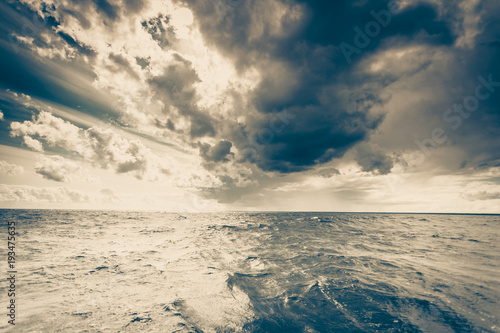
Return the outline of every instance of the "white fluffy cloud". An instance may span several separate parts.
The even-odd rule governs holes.
[[[41,156],[40,161],[35,164],[35,172],[43,177],[43,178],[59,182],[66,182],[71,180],[71,175],[80,170],[77,164],[66,159],[60,156],[49,156],[51,157]]]
[[[0,207],[17,208],[31,207],[34,205],[37,207],[53,207],[73,209],[80,209],[84,208],[150,210],[158,210],[179,212],[180,211],[209,211],[224,210],[223,206],[212,200],[204,200],[200,198],[192,193],[185,191],[171,193],[164,191],[154,191],[125,193],[109,188],[105,188],[88,192],[66,187],[41,187],[26,185],[4,185],[0,184]]]
[[[13,176],[15,176],[23,174],[24,170],[25,169],[21,166],[17,165],[8,163],[8,162],[1,160],[0,161],[0,175]]]
[[[34,119],[32,121],[16,122],[11,122],[11,136],[22,136],[29,139],[24,142],[33,149],[28,142],[33,142],[30,140],[36,140],[31,137],[35,136],[46,142],[49,146],[56,147],[60,147],[70,151],[82,152],[84,148],[81,136],[82,133],[80,128],[60,118],[53,116],[51,113],[43,111]]]
[[[103,169],[112,169],[117,173],[130,174],[139,179],[155,180],[162,174],[168,173],[165,161],[153,153],[138,140],[127,140],[109,129],[105,130],[97,127],[92,127],[85,130],[74,125],[43,110],[39,115],[30,121],[18,122],[11,123],[11,136],[24,136],[25,143],[42,141],[51,148],[61,148],[70,153],[77,154],[86,161]],[[48,179],[59,181],[67,181],[67,174],[76,168],[61,158],[51,158],[36,166],[36,172]],[[41,151],[32,145],[28,145],[36,150]],[[58,168],[63,164],[64,168]]]
[[[191,109],[198,110],[205,118],[227,116],[231,119],[239,108],[233,99],[232,93],[236,90],[241,92],[248,91],[259,82],[259,77],[248,73],[237,73],[233,65],[214,48],[206,44],[191,11],[177,1],[137,1],[133,11],[128,2],[110,1],[106,10],[94,1],[77,2],[62,0],[37,1],[27,0],[22,1],[42,17],[58,20],[58,26],[52,28],[53,32],[71,38],[71,44],[76,48],[84,48],[91,50],[92,56],[87,56],[85,51],[80,53],[86,64],[90,65],[95,76],[94,87],[112,94],[120,112],[121,122],[149,135],[186,147],[192,143],[188,136],[191,126],[198,130],[200,118],[198,112],[191,114]],[[181,65],[192,72],[196,79],[188,84],[181,79],[187,75],[175,79],[170,90],[183,87],[193,94],[189,106],[183,105],[180,111],[179,101],[168,98],[149,87],[150,83],[162,79],[169,69]],[[29,45],[43,60],[52,59],[56,53],[59,59],[72,58],[73,54],[66,52],[57,53],[53,50],[70,48],[60,39],[46,35],[43,46]],[[169,90],[161,87],[163,92]]]
[[[36,203],[81,203],[89,201],[89,196],[82,192],[69,189],[65,187],[53,188],[44,188],[28,186],[16,186],[0,185],[0,202],[13,202]]]
[[[41,142],[29,136],[25,135],[23,138],[23,140],[26,145],[27,146],[32,149],[39,152],[43,152],[44,151],[43,146]]]

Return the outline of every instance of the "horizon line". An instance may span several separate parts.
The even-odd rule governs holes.
[[[236,210],[202,211],[167,211],[152,209],[154,210],[136,210],[124,209],[84,208],[0,208],[0,210],[39,210],[70,211],[91,211],[114,212],[146,212],[151,213],[155,212],[160,213],[183,214],[196,213],[299,213],[342,214],[390,214],[395,215],[399,214],[406,215],[470,215],[493,216],[500,216],[500,213],[470,213],[448,212],[382,212],[360,211],[316,211],[272,210]]]

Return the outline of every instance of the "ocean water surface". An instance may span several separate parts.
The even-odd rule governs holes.
[[[187,213],[39,210],[0,210],[2,234],[6,236],[7,222],[15,220],[17,233],[16,326],[8,325],[4,310],[0,324],[0,330],[7,332],[385,332],[500,332],[500,216],[474,215],[372,214],[336,213]],[[2,279],[0,286],[1,299],[6,300],[8,281]],[[6,268],[6,243],[0,251]]]

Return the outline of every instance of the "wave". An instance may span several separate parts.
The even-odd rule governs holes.
[[[500,257],[499,218],[490,216],[302,213],[255,213],[179,214],[123,212],[0,210],[1,221],[16,221],[22,248],[20,279],[23,283],[22,301],[25,306],[17,329],[21,331],[184,332],[500,332],[500,283],[498,276]],[[6,281],[0,283],[0,292],[5,293]],[[0,330],[9,329],[0,322]]]

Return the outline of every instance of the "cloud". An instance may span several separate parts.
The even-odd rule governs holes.
[[[480,172],[476,174],[473,181],[468,182],[460,192],[460,197],[468,201],[475,202],[486,202],[490,200],[496,200],[500,199],[500,186],[499,167],[491,168],[487,171]]]
[[[269,1],[246,2],[237,6],[222,19],[216,20],[216,7],[201,1],[185,2],[193,10],[199,20],[202,32],[208,41],[215,44],[222,53],[232,60],[240,74],[256,69],[260,76],[260,81],[250,94],[249,102],[243,107],[247,120],[240,128],[240,132],[224,133],[220,137],[233,143],[236,149],[241,152],[248,148],[248,141],[256,142],[259,146],[247,160],[256,163],[263,171],[277,171],[284,173],[303,171],[336,158],[340,158],[356,144],[366,139],[371,132],[379,126],[383,119],[383,107],[386,102],[380,95],[382,85],[371,82],[365,73],[355,72],[356,66],[348,66],[338,45],[344,40],[352,39],[352,28],[366,20],[371,9],[384,6],[382,1],[365,6],[332,3],[321,5],[317,3]],[[408,8],[403,15],[406,19],[396,17],[388,30],[365,51],[369,54],[380,46],[379,40],[395,38],[401,33],[405,36],[418,38],[421,44],[450,44],[453,39],[446,23],[439,18],[436,9],[427,4]],[[278,131],[271,129],[269,124],[277,114],[286,112],[295,119]],[[398,43],[411,44],[417,41],[401,39]],[[420,31],[428,32],[426,38]]]
[[[43,152],[44,151],[43,146],[41,142],[29,136],[25,135],[24,137],[23,135],[23,140],[26,145],[27,146],[32,149],[39,152]]]
[[[119,8],[116,6],[110,3],[106,0],[96,0],[95,3],[98,11],[103,12],[109,19],[114,21],[115,20],[119,17]]]
[[[99,88],[101,96],[109,93],[114,98],[107,98],[114,104],[113,110],[93,107],[87,102],[83,103],[81,98],[70,106],[105,119],[129,126],[140,132],[169,143],[179,144],[189,149],[195,147],[199,138],[216,136],[217,121],[211,114],[211,110],[201,106],[201,99],[210,94],[199,94],[198,86],[207,87],[220,76],[229,77],[227,73],[220,75],[213,59],[207,57],[205,53],[214,53],[204,46],[199,35],[189,42],[189,49],[175,35],[182,30],[183,38],[192,37],[189,19],[190,11],[168,2],[160,4],[147,1],[118,3],[111,1],[87,1],[77,3],[66,1],[40,3],[36,1],[25,1],[21,6],[23,13],[17,16],[36,17],[47,24],[36,31],[32,41],[19,46],[20,55],[26,57],[26,64],[19,64],[19,68],[26,69],[25,82],[38,82],[31,87],[23,86],[22,91],[33,92],[34,96],[58,102],[62,99],[49,96],[49,91],[34,91],[48,86],[50,91],[60,92],[73,86],[83,98],[83,91],[95,95],[84,100],[93,101],[98,95],[93,89]],[[73,144],[79,140],[58,140],[55,133],[45,133],[44,130],[53,130],[51,125],[47,128],[31,130],[56,142],[48,142],[50,147],[62,147],[70,151],[82,151],[79,147],[64,147]],[[36,151],[42,151],[46,141],[26,134],[25,144]],[[130,161],[117,166],[119,173],[134,169],[141,173],[143,163]],[[59,67],[39,74],[39,67],[33,65],[32,59],[48,65],[55,65]],[[60,78],[61,74],[72,74],[69,69],[75,67],[82,72],[73,74],[74,81],[67,84]],[[59,77],[57,81],[61,86],[47,85],[48,74]],[[18,36],[22,37],[22,25],[10,27]],[[92,90],[84,85],[87,80],[93,84]],[[198,71],[209,81],[202,83]],[[224,59],[219,59],[217,65],[224,64]],[[201,62],[205,68],[195,69]],[[74,134],[79,132],[72,129],[66,128]],[[57,50],[66,50],[58,55]],[[13,10],[8,5],[5,10]]]
[[[89,202],[90,199],[88,195],[80,191],[69,189],[65,187],[53,188],[47,188],[27,186],[18,186],[0,185],[0,202],[13,202],[36,203],[82,203]]]
[[[337,169],[353,157],[368,177],[384,177],[408,162],[394,156],[409,156],[420,148],[414,142],[432,139],[433,129],[442,128],[448,137],[421,166],[428,174],[488,169],[500,163],[499,118],[500,88],[481,101],[479,109],[460,119],[461,127],[455,131],[443,116],[449,109],[457,117],[453,107],[475,92],[479,74],[500,82],[498,35],[500,26],[495,15],[499,8],[498,1],[398,1],[401,10],[347,62],[340,43],[355,45],[357,29],[365,30],[368,23],[377,21],[371,13],[388,9],[388,0],[341,2],[292,0],[218,1],[116,1],[112,0],[54,1],[28,1],[0,4],[3,20],[0,26],[1,85],[67,106],[191,154],[189,162],[195,175],[175,180],[183,186],[202,189],[207,195],[227,202],[262,192],[280,182],[299,182],[303,178],[321,176],[323,181],[338,178]],[[3,100],[0,106],[9,120],[13,118],[11,144],[22,142],[33,150],[72,155],[99,167],[143,179],[155,179],[166,171],[164,157],[154,153],[139,140],[125,139],[116,132],[93,126],[79,127],[45,112],[24,123],[36,109],[25,107],[20,112]],[[23,22],[34,17],[44,24],[29,36],[23,33]],[[344,190],[355,198],[356,190]]]
[[[191,62],[176,54],[173,61],[168,65],[162,73],[149,79],[148,83],[155,94],[154,98],[160,101],[164,104],[163,113],[171,117],[169,120],[175,128],[179,127],[175,120],[180,121],[186,119],[190,121],[189,129],[186,134],[191,138],[197,138],[206,136],[210,137],[215,135],[214,121],[208,112],[204,112],[198,108],[197,103],[199,99],[195,86],[200,80],[196,72],[193,68]]]
[[[462,194],[462,197],[470,201],[475,201],[479,200],[483,201],[488,200],[496,200],[500,199],[500,192],[496,192],[478,191],[479,192],[470,193],[466,193]]]
[[[137,13],[141,11],[147,4],[147,1],[143,0],[125,0],[125,7],[127,11],[133,13]]]
[[[52,180],[58,182],[67,182],[71,180],[71,175],[77,172],[79,169],[78,165],[60,156],[41,156],[40,161],[36,163],[34,167],[37,174],[41,175],[44,179]]]
[[[386,152],[377,145],[372,144],[368,143],[362,143],[356,147],[355,156],[355,160],[361,167],[363,172],[376,172],[382,175],[388,174],[391,170],[394,165],[393,160]]]
[[[22,175],[24,172],[24,168],[21,166],[15,164],[11,164],[5,161],[1,160],[0,161],[0,174],[2,175],[11,176],[15,176]]]
[[[103,202],[109,204],[114,204],[121,203],[122,201],[116,194],[112,189],[106,188],[101,190],[100,189],[100,193],[103,197]]]
[[[157,16],[141,22],[142,27],[146,30],[162,49],[166,49],[172,47],[173,42],[176,38],[175,33],[173,26],[169,25],[170,19],[166,16],[161,13]]]
[[[114,63],[115,67],[110,69],[116,72],[122,70],[126,72],[130,75],[130,77],[134,79],[139,80],[139,76],[130,63],[123,55],[111,53],[108,58]]]
[[[43,111],[30,121],[16,122],[11,123],[11,136],[35,137],[45,142],[52,149],[61,148],[70,153],[75,153],[88,162],[103,169],[114,169],[116,173],[123,173],[130,174],[139,179],[155,180],[161,174],[167,173],[166,162],[154,154],[138,140],[128,140],[109,130],[93,127],[84,130],[72,124],[45,111]],[[45,161],[37,167],[37,172],[46,178],[58,181],[67,181],[65,174],[70,171],[65,168],[58,170],[56,163],[63,163],[63,159],[53,158]]]
[[[449,6],[423,1],[405,5],[399,13],[392,15],[390,24],[381,30],[349,65],[339,47],[342,42],[354,43],[357,27],[363,29],[367,23],[375,20],[371,11],[387,10],[387,1],[344,3],[329,3],[297,1],[261,1],[245,2],[233,7],[221,17],[217,13],[217,6],[203,1],[182,2],[193,10],[200,23],[200,30],[208,42],[214,44],[222,54],[231,59],[241,76],[255,70],[261,78],[249,95],[243,97],[248,102],[240,105],[242,121],[234,126],[232,131],[217,133],[216,138],[232,142],[234,152],[243,156],[243,160],[257,164],[263,171],[277,171],[284,173],[305,171],[336,158],[340,158],[359,143],[368,140],[384,122],[388,113],[388,104],[397,93],[392,88],[401,87],[410,94],[413,89],[434,85],[421,101],[412,101],[415,112],[419,112],[419,126],[414,126],[411,117],[404,119],[408,110],[396,110],[405,129],[398,137],[391,135],[397,131],[401,124],[392,124],[387,139],[394,145],[405,142],[403,149],[414,148],[414,139],[407,135],[422,129],[432,131],[444,111],[441,103],[425,104],[439,101],[440,96],[432,92],[442,90],[448,92],[444,96],[451,96],[457,92],[449,82],[457,82],[462,86],[479,71],[469,72],[469,67],[460,73],[458,61],[466,61],[469,65],[492,62],[477,61],[478,56],[470,54],[454,43],[467,33],[468,39],[481,38],[473,24],[477,19],[472,20],[473,10],[459,2]],[[381,151],[366,150],[368,157],[359,159],[364,169],[384,174],[390,172],[393,163]],[[290,114],[295,118],[277,131],[269,124],[280,114]],[[498,112],[489,112],[490,123],[483,118],[480,122],[495,128]],[[461,55],[455,66],[446,66],[456,54]],[[428,107],[435,114],[426,119]],[[484,131],[477,130],[478,138],[485,135]],[[487,105],[495,105],[492,99]],[[488,0],[488,6],[495,6]],[[488,132],[495,133],[492,127]],[[494,143],[491,137],[487,142]]]
[[[225,141],[219,141],[216,145],[212,146],[206,143],[199,143],[200,154],[203,159],[207,162],[225,162],[229,161],[228,156],[232,154],[230,151],[232,146],[231,142]]]
[[[322,177],[326,178],[330,178],[341,174],[339,170],[335,168],[331,167],[326,167],[328,168],[322,168],[317,171],[318,174]]]
[[[3,121],[4,119],[4,115],[2,111],[0,109],[0,121]]]
[[[13,122],[10,124],[12,136],[19,136],[28,137],[29,139],[25,141],[29,147],[32,141],[34,136],[44,141],[50,146],[63,148],[69,151],[83,152],[85,149],[82,136],[83,134],[82,130],[78,127],[60,118],[53,116],[50,112],[43,111],[31,121],[17,122]]]

